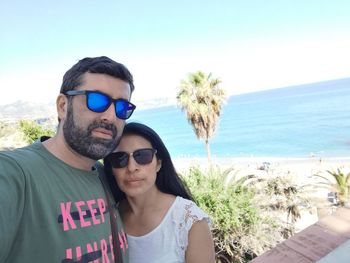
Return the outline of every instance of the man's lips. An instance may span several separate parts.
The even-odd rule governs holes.
[[[99,137],[107,139],[111,139],[113,136],[113,132],[109,130],[102,128],[97,128],[92,130],[92,134]]]

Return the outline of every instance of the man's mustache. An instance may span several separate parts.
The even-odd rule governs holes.
[[[118,133],[117,129],[114,124],[103,122],[94,122],[88,126],[88,134],[91,134],[94,129],[98,128],[102,128],[112,132],[112,136],[114,140],[116,138]]]

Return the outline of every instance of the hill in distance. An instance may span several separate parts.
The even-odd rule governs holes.
[[[40,103],[24,101],[20,100],[13,103],[4,105],[0,105],[0,120],[7,121],[14,121],[22,119],[36,119],[55,118],[56,114],[56,107],[55,103]]]
[[[36,120],[41,119],[49,119],[56,118],[57,115],[56,110],[56,106],[55,102],[46,103],[30,102],[21,100],[13,103],[4,105],[0,105],[0,121],[14,122],[21,119],[32,119]],[[168,98],[156,98],[151,100],[137,101],[133,102],[137,105],[137,110],[141,110],[150,108],[161,107],[172,105],[176,104],[176,99]]]
[[[56,111],[56,105],[54,101],[47,103],[38,103],[21,100],[10,104],[4,105],[0,105],[0,121],[10,121],[14,122],[23,119],[31,119],[35,120],[42,119],[56,119],[57,114]],[[345,78],[341,79],[331,80],[325,81],[305,84],[286,87],[275,89],[253,92],[255,93],[259,93],[263,96],[272,92],[278,92],[283,90],[281,89],[296,89],[305,87],[310,86],[320,86],[318,87],[327,86],[331,87],[333,83],[339,85],[340,83],[344,86],[348,86],[350,82],[350,78]],[[143,110],[151,108],[163,107],[167,106],[176,105],[176,98],[155,98],[150,100],[145,100],[133,101],[137,106],[137,110]],[[242,95],[247,95],[245,94],[239,94]]]

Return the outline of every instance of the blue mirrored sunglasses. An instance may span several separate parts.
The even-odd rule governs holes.
[[[112,103],[114,103],[116,116],[120,119],[126,120],[131,116],[136,107],[135,105],[128,101],[124,99],[114,99],[107,95],[103,93],[98,91],[76,90],[71,90],[64,93],[64,94],[69,96],[82,95],[86,95],[86,104],[88,109],[94,112],[99,113],[106,111]]]

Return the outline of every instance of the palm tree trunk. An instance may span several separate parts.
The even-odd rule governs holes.
[[[207,153],[208,163],[211,167],[212,162],[211,164],[211,152],[209,142],[208,140],[205,140],[206,149]]]

